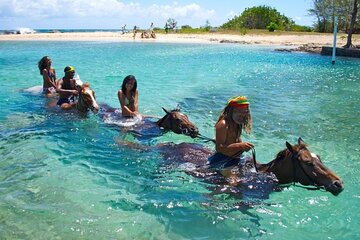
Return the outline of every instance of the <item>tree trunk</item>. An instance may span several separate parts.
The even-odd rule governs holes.
[[[353,47],[352,42],[352,34],[353,30],[356,20],[358,8],[358,0],[354,0],[354,4],[353,9],[352,16],[350,24],[349,32],[348,33],[347,42],[344,48],[349,48]]]

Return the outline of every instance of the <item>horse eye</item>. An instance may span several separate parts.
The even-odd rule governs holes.
[[[313,166],[315,165],[311,162],[306,162],[304,163],[308,166]]]

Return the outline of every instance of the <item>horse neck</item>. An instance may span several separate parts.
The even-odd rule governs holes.
[[[88,109],[84,100],[83,93],[80,92],[79,95],[78,101],[76,105],[78,110],[78,111],[82,112],[86,112]]]
[[[285,184],[294,182],[295,175],[294,170],[293,162],[291,158],[291,154],[290,154],[285,150],[281,152],[280,152],[276,158],[268,163],[264,164],[260,164],[256,167],[262,172],[267,173],[273,173],[277,178],[279,182],[279,184]]]
[[[157,126],[165,129],[166,130],[167,130],[171,127],[167,126],[170,124],[166,124],[167,122],[165,120],[168,115],[167,113],[165,116],[156,122]]]

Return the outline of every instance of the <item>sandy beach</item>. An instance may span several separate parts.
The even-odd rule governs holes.
[[[142,39],[139,32],[134,40],[132,33],[121,34],[120,32],[72,32],[70,33],[44,33],[20,34],[0,35],[0,41],[109,41],[130,42],[134,41],[145,42],[156,42],[207,43],[220,43],[227,42],[231,43],[248,44],[271,45],[294,46],[300,46],[306,44],[311,44],[315,46],[331,46],[333,41],[333,34],[320,34],[292,33],[286,34],[282,33],[256,34],[237,35],[233,34],[212,33],[200,34],[156,34],[157,38],[155,39]],[[343,46],[346,42],[346,34],[338,34],[337,41],[338,46]],[[354,35],[353,40],[353,44],[358,45],[360,44],[360,36]]]

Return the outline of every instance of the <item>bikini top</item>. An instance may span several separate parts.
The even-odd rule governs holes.
[[[56,79],[55,74],[52,70],[51,72],[49,71],[48,70],[48,75],[50,79],[50,80],[55,81]]]
[[[134,98],[129,99],[125,96],[127,95],[124,95],[124,99],[126,107],[127,106],[132,106],[134,103]]]

